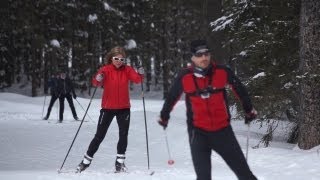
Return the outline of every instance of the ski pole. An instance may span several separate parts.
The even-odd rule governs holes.
[[[84,112],[85,110],[84,108],[77,99],[75,99],[76,101],[83,110]],[[93,119],[89,116],[91,115],[87,114],[91,121],[93,121]]]
[[[246,148],[246,161],[248,161],[248,157],[249,145],[250,129],[250,123],[248,124],[247,135]]]
[[[144,93],[144,89],[142,75],[141,76],[141,94],[143,103],[144,115],[145,127],[146,141],[147,155],[148,167],[148,171],[150,168],[149,152],[148,139],[148,134],[146,116],[145,104]],[[142,67],[142,62],[140,61],[138,61],[138,65],[137,69],[141,67]]]
[[[170,151],[169,146],[167,135],[166,129],[164,129],[164,133],[166,144],[166,146],[168,154],[169,160],[168,158],[168,163],[169,165],[173,165],[174,164],[174,160],[172,159]]]
[[[145,128],[146,140],[147,152],[148,168],[149,170],[150,168],[149,154],[148,139],[148,135],[147,126],[146,115],[145,104],[144,93],[143,80],[141,83],[142,98],[143,104],[144,114]]]
[[[58,103],[55,105],[57,117],[57,121],[59,121],[59,116],[61,115],[59,115],[61,103],[60,105],[60,97],[58,97],[59,105],[59,109],[58,107]]]
[[[44,99],[42,113],[42,119],[43,117],[44,109],[46,101],[46,95],[45,93]]]
[[[98,86],[96,86],[92,95],[90,101],[83,117],[78,129],[72,142],[67,153],[61,166],[59,170],[58,169],[58,173],[60,173],[68,156],[73,145],[77,136],[84,121],[86,115],[88,111],[91,104],[92,100],[94,96]]]

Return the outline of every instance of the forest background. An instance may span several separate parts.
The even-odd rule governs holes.
[[[314,51],[320,43],[315,43],[308,47],[306,43],[315,42],[320,39],[319,32],[312,32],[320,26],[319,2],[302,0],[182,0],[132,0],[128,1],[108,0],[6,0],[1,2],[0,59],[0,91],[9,92],[15,87],[22,89],[30,88],[22,94],[34,97],[48,93],[47,80],[63,69],[72,79],[78,92],[85,97],[91,95],[91,77],[103,63],[106,52],[111,48],[117,45],[124,46],[128,54],[127,63],[134,67],[142,63],[146,71],[145,82],[145,92],[162,92],[162,98],[165,98],[176,73],[183,67],[189,66],[191,56],[189,45],[191,40],[200,39],[206,39],[209,43],[213,57],[216,62],[228,65],[237,74],[248,89],[256,108],[259,112],[258,122],[263,123],[267,122],[268,130],[262,141],[266,147],[280,120],[289,122],[288,142],[295,143],[299,141],[300,147],[307,149],[320,144],[319,99],[319,52]],[[310,135],[300,133],[311,127],[312,140],[305,139]],[[237,103],[231,98],[230,104]],[[311,78],[310,82],[305,80]],[[311,51],[315,56],[310,55]]]

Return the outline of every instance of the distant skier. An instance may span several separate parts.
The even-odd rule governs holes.
[[[46,116],[42,119],[44,120],[48,120],[49,117],[53,106],[56,100],[58,99],[59,95],[57,88],[58,88],[58,81],[59,75],[52,75],[50,79],[48,81],[48,86],[50,89],[51,98],[50,101],[47,112]]]
[[[63,71],[61,71],[60,76],[58,79],[58,85],[57,90],[59,97],[60,108],[59,113],[59,122],[62,122],[63,120],[64,108],[64,100],[67,99],[69,105],[73,115],[73,117],[75,120],[79,120],[79,119],[76,112],[72,98],[72,96],[75,100],[77,97],[74,89],[73,84],[70,78],[65,75],[67,74]]]
[[[187,120],[189,140],[192,158],[195,170],[197,176],[197,180],[211,180],[211,154],[213,149],[221,156],[236,175],[239,180],[255,180],[257,179],[250,170],[248,165],[234,134],[230,122],[230,114],[228,109],[226,88],[230,86],[235,94],[239,97],[246,114],[245,123],[250,123],[256,117],[257,112],[253,107],[248,94],[244,86],[231,70],[225,66],[216,64],[211,62],[211,55],[209,49],[205,40],[196,40],[191,42],[191,51],[192,55],[191,59],[193,64],[180,72],[176,78],[161,110],[159,124],[165,128],[167,127],[171,111],[183,92],[187,95],[185,97],[187,112]]]
[[[115,164],[115,168],[116,172],[123,172],[127,169],[124,163],[125,159],[125,154],[127,147],[129,124],[130,126],[130,109],[129,86],[129,82],[140,83],[142,82],[144,72],[143,68],[139,68],[137,73],[132,67],[125,65],[126,55],[124,49],[118,46],[111,49],[109,53],[107,53],[105,60],[106,65],[99,69],[92,81],[94,86],[101,86],[104,88],[99,119],[96,133],[89,146],[84,158],[78,166],[77,169],[78,172],[84,171],[90,164],[93,158],[105,136],[110,125],[114,117],[116,117],[119,130],[119,138],[117,146],[117,154]]]

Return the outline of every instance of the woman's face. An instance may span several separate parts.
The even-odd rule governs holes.
[[[120,67],[125,63],[125,59],[122,54],[117,54],[119,55],[116,55],[111,58],[112,60],[112,64],[118,68]]]

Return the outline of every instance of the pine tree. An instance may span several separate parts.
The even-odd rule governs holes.
[[[299,63],[298,52],[298,27],[299,1],[289,0],[284,0],[258,1],[254,0],[248,1],[236,1],[226,0],[224,3],[224,15],[212,23],[213,31],[222,31],[226,33],[226,38],[223,44],[228,52],[229,56],[227,64],[241,77],[247,86],[254,101],[254,104],[259,112],[261,120],[267,120],[269,123],[268,131],[264,139],[267,145],[272,138],[272,133],[278,124],[271,119],[288,119],[291,121],[296,121],[296,115],[298,110],[297,91],[297,81],[296,77]]]

